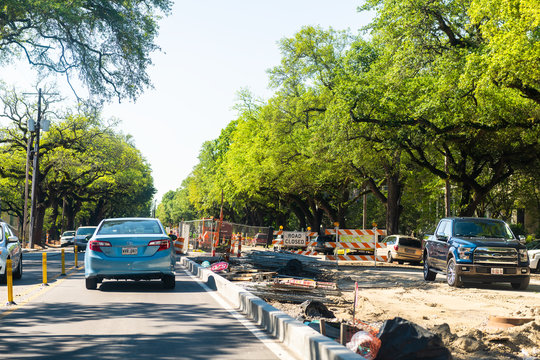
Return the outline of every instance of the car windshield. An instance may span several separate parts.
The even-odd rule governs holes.
[[[94,233],[95,229],[95,227],[91,228],[79,228],[77,231],[77,235],[92,235]]]
[[[98,232],[98,235],[114,235],[137,234],[162,234],[162,230],[159,224],[156,220],[111,220],[103,222]]]
[[[421,243],[418,239],[406,237],[401,237],[399,240],[399,244],[403,246],[405,246],[417,248],[421,248]]]
[[[529,250],[540,249],[540,241],[533,241],[526,244],[526,248]]]
[[[504,222],[498,221],[478,219],[457,220],[454,224],[454,236],[475,237],[500,238],[503,239],[513,239],[514,237],[510,229]]]
[[[63,233],[62,236],[73,236],[75,235],[75,231],[67,231]]]

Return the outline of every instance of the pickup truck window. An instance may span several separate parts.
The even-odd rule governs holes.
[[[448,238],[451,236],[451,224],[450,222],[446,220],[442,220],[439,225],[437,229],[436,234],[438,236],[444,236]]]
[[[455,236],[470,237],[485,237],[490,238],[513,239],[514,237],[507,225],[502,222],[478,219],[464,220],[456,221],[454,225],[454,232]]]

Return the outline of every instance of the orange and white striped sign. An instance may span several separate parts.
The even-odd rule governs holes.
[[[374,243],[362,242],[326,242],[327,246],[333,248],[353,249],[358,250],[372,250],[376,247],[377,248],[383,248],[383,245],[379,243],[373,244]]]
[[[379,235],[386,235],[386,230],[378,229],[374,230],[366,229],[338,229],[338,234],[340,235],[361,236],[370,235],[372,236],[376,234]],[[326,229],[325,232],[326,235],[334,235],[336,234],[336,230],[334,229]]]
[[[324,260],[330,261],[334,261],[338,260],[343,261],[375,261],[375,256],[373,255],[327,255]],[[386,256],[376,256],[376,261],[384,262],[388,261]]]
[[[307,232],[305,233],[307,237],[312,237],[318,235],[318,233],[316,232]],[[283,235],[284,230],[275,230],[277,231],[273,231],[273,235],[275,236],[279,235]]]
[[[184,243],[183,245],[183,239],[181,238],[178,239],[182,239],[181,241],[177,241],[179,240],[173,242],[176,255],[177,254],[183,254],[183,249]]]
[[[318,252],[316,251],[297,250],[288,250],[288,252],[290,252],[301,255],[310,256],[314,256],[318,255]]]

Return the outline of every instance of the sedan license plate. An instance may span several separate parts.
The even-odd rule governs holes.
[[[135,247],[123,247],[122,250],[122,255],[136,255],[137,253],[137,248]]]
[[[415,253],[417,252],[413,249],[405,249],[405,252],[408,253]]]
[[[491,268],[491,274],[498,275],[502,275],[503,273],[503,268]]]

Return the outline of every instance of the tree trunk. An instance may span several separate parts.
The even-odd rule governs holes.
[[[38,245],[42,246],[44,245],[42,239],[43,227],[45,212],[45,206],[42,204],[37,204],[36,209],[35,220],[35,224],[32,238],[32,242],[34,245]]]
[[[399,220],[402,208],[400,204],[402,193],[402,184],[400,179],[399,174],[394,174],[387,177],[387,181],[388,193],[386,204],[386,226],[387,234],[390,235],[399,233]]]
[[[51,227],[49,230],[49,238],[51,239],[55,239],[55,240],[60,238],[58,229],[57,224],[57,220],[59,215],[58,204],[55,200],[51,205],[52,209],[52,212],[50,217],[51,223]]]

